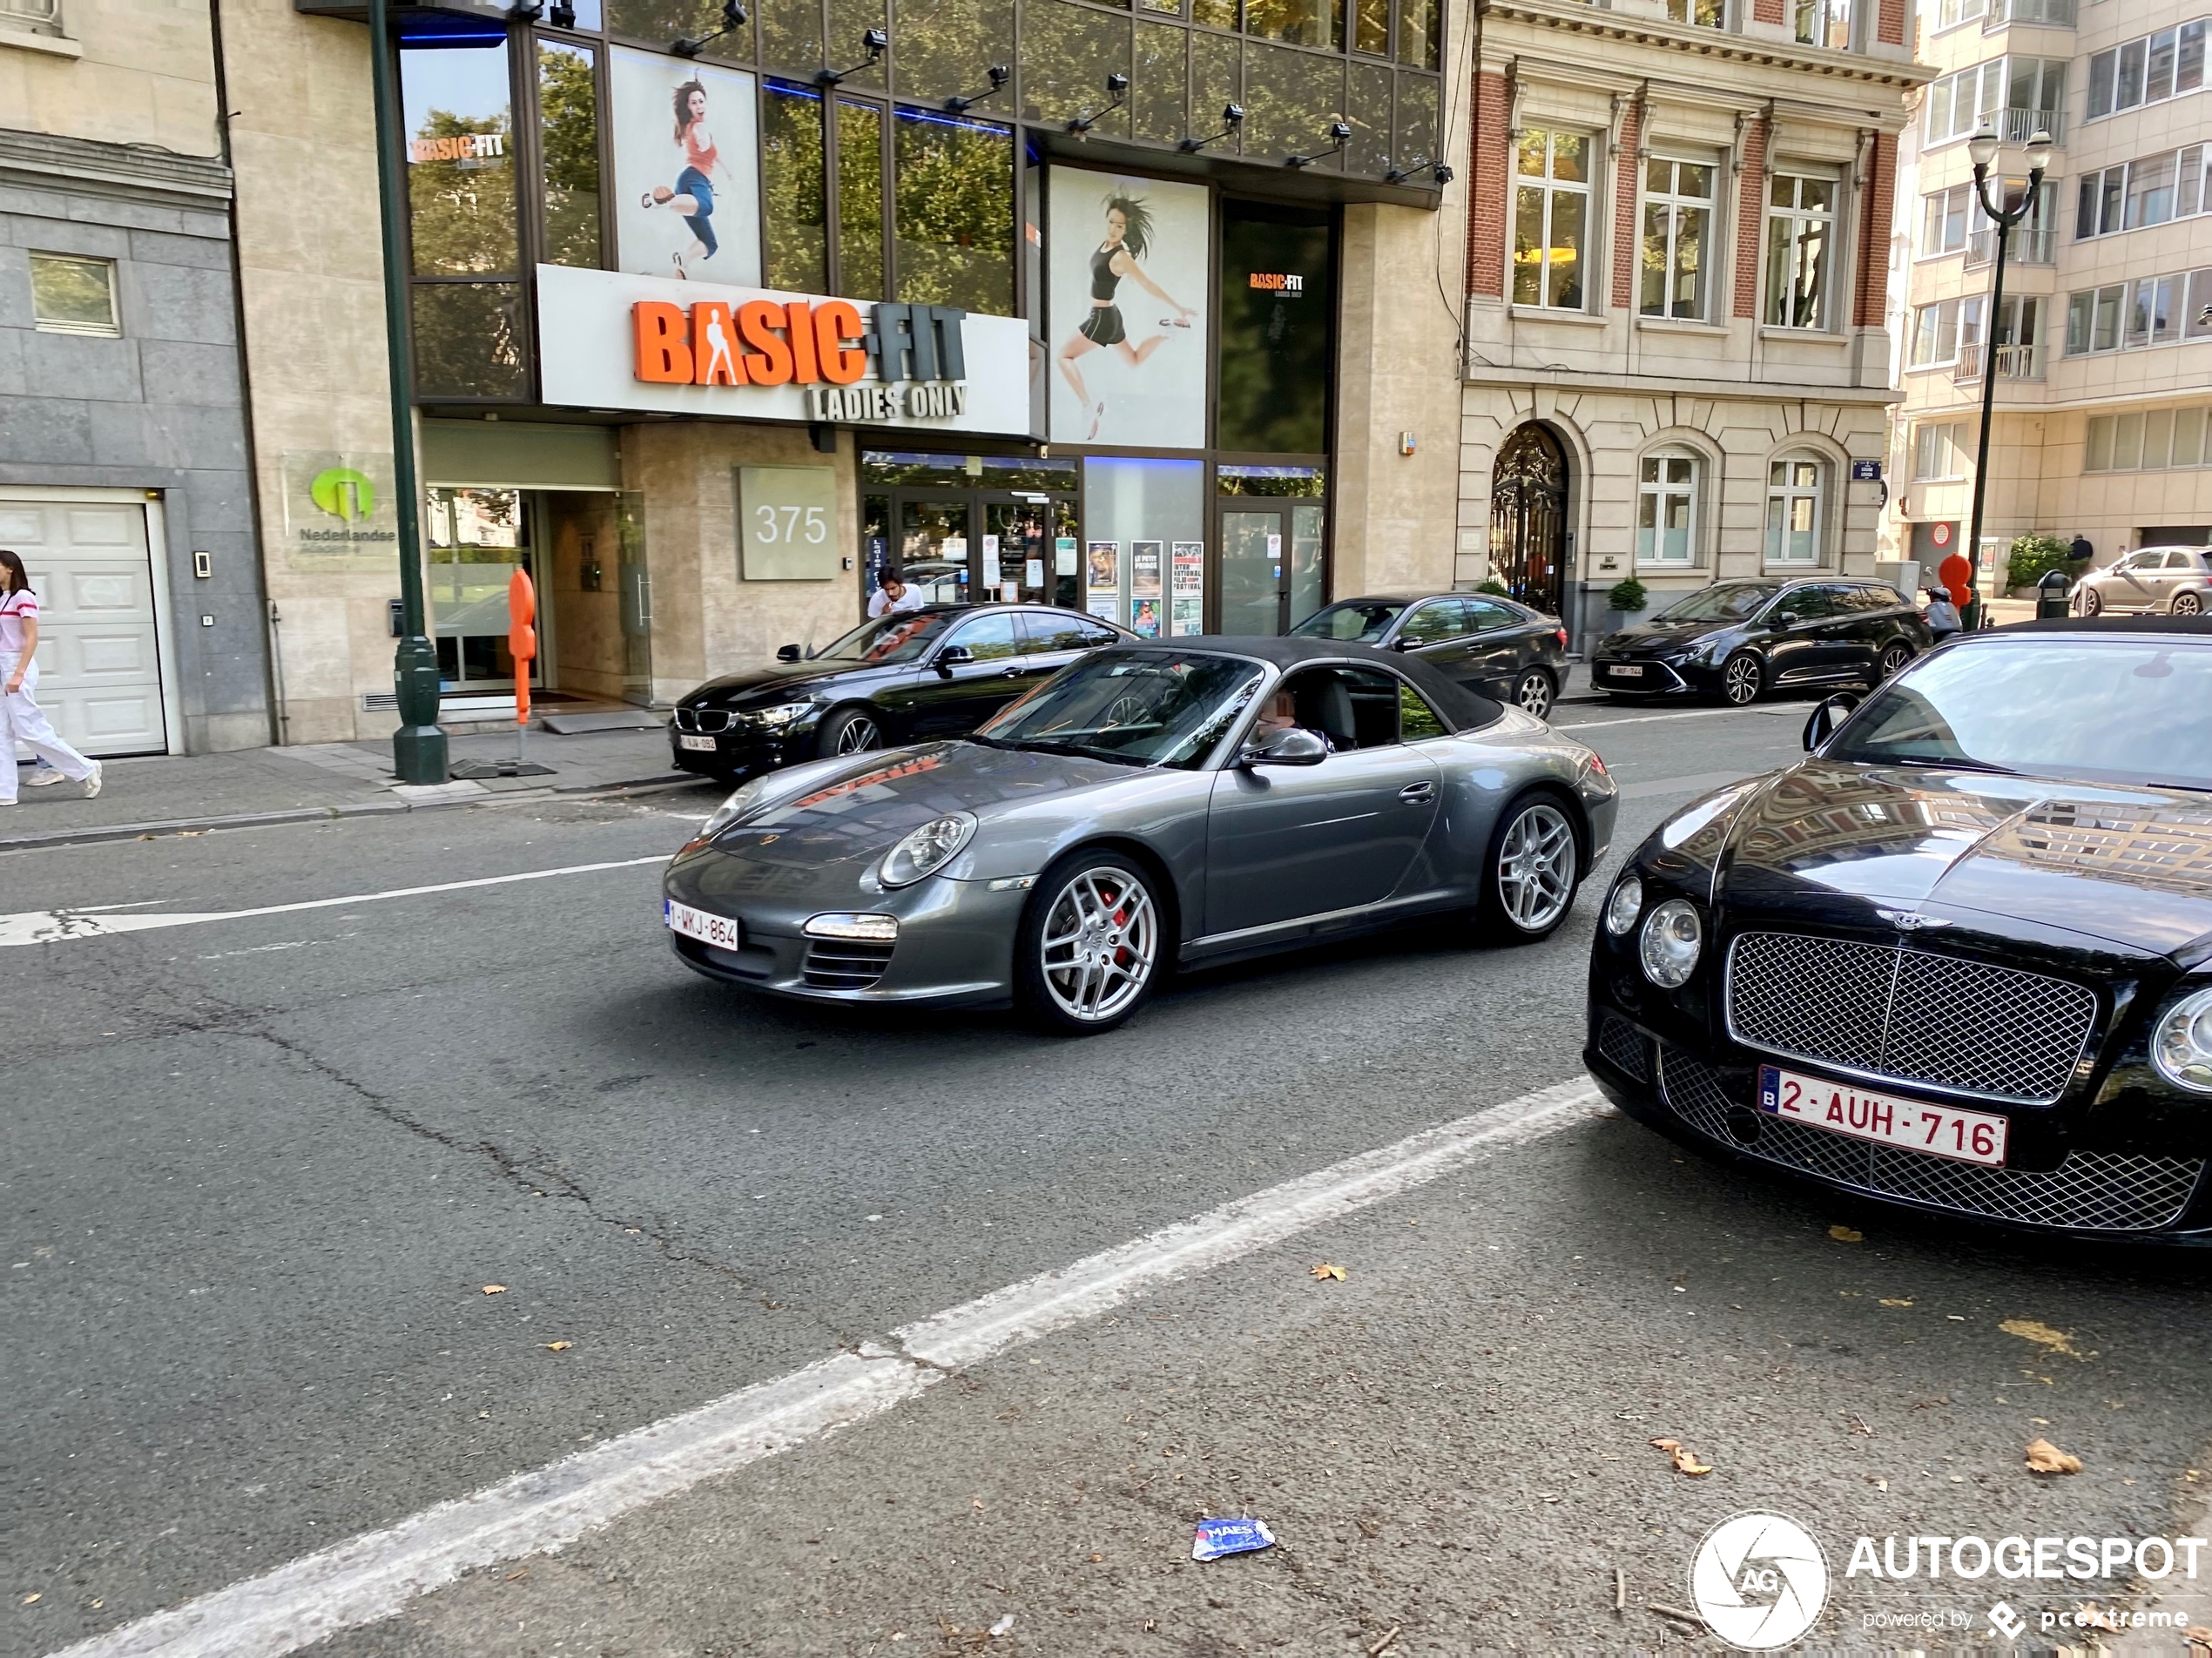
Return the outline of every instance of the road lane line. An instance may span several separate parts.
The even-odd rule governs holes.
[[[1629,717],[1618,719],[1594,719],[1568,723],[1551,722],[1554,730],[1593,729],[1666,720],[1740,715],[1758,715],[1769,717],[1784,717],[1795,715],[1799,710],[1794,705],[1737,708],[1733,707],[1681,711],[1666,713]]]
[[[1203,1274],[1324,1223],[1417,1189],[1494,1152],[1527,1144],[1611,1110],[1587,1076],[1521,1096],[1339,1163],[908,1324],[885,1338],[594,1446],[590,1449],[70,1647],[54,1658],[273,1658],[398,1613],[411,1601],[485,1566],[563,1547],[593,1529],[699,1483],[874,1418],[919,1395],[947,1375],[1103,1313],[1148,1290]]]
[[[585,864],[472,880],[230,911],[204,913],[115,913],[111,906],[79,910],[62,909],[0,915],[0,947],[60,943],[134,932],[225,921],[488,887],[513,883],[665,863],[669,853],[631,859]]]

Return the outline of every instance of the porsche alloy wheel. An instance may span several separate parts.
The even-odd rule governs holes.
[[[1034,1015],[1049,1027],[1069,1034],[1089,1034],[1112,1028],[1133,1014],[1152,985],[1159,961],[1161,913],[1145,877],[1130,862],[1103,853],[1067,859],[1040,881],[1027,920],[1020,962],[1023,1000]]]
[[[1541,796],[1511,806],[1497,834],[1485,885],[1488,906],[1511,934],[1530,940],[1544,937],[1558,927],[1573,902],[1578,880],[1579,849],[1575,832],[1563,809],[1553,800]]]
[[[1732,706],[1745,707],[1755,702],[1764,688],[1764,671],[1758,658],[1748,651],[1731,656],[1723,665],[1722,671],[1722,689],[1724,698]]]
[[[1531,669],[1516,684],[1514,701],[1522,711],[1540,719],[1548,719],[1555,693],[1550,676],[1540,669]]]

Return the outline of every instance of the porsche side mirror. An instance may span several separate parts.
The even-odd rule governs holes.
[[[1271,733],[1263,739],[1247,745],[1238,756],[1238,763],[1240,767],[1264,765],[1311,766],[1321,764],[1330,753],[1327,744],[1320,735],[1302,727],[1288,727]]]
[[[941,673],[948,673],[953,667],[971,664],[974,659],[973,650],[966,645],[951,644],[943,648],[935,657],[934,665]]]
[[[1838,693],[1824,700],[1815,708],[1804,728],[1803,746],[1807,752],[1815,751],[1830,738],[1862,699],[1853,693]]]
[[[779,662],[794,663],[804,659],[801,646],[796,644],[786,644],[779,647],[775,657]]]

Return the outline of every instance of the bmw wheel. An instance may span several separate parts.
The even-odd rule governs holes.
[[[1910,646],[1900,641],[1889,646],[1882,654],[1880,659],[1878,683],[1894,677],[1912,658],[1914,653]]]
[[[2201,596],[2194,592],[2182,592],[2175,595],[2171,603],[2170,613],[2179,617],[2195,617],[2202,612],[2202,602]]]
[[[818,739],[819,758],[834,758],[880,749],[885,745],[881,727],[873,715],[861,708],[847,708],[836,712],[822,724]]]
[[[1733,707],[1748,707],[1757,699],[1765,688],[1765,671],[1760,659],[1750,651],[1740,651],[1726,659],[1721,672],[1722,691],[1724,698]]]
[[[1531,669],[1521,676],[1515,686],[1514,701],[1522,711],[1541,719],[1548,718],[1555,696],[1555,688],[1549,674],[1541,669]]]
[[[1554,797],[1537,793],[1509,805],[1494,832],[1486,862],[1479,914],[1489,932],[1514,941],[1534,941],[1550,935],[1566,918],[1581,879],[1581,848],[1567,808]]]
[[[1024,1011],[1043,1028],[1062,1035],[1089,1035],[1110,1030],[1130,1018],[1149,994],[1160,973],[1163,935],[1162,911],[1148,876],[1132,859],[1108,851],[1078,852],[1056,862],[1038,881],[1023,916],[1016,952],[1017,994]]]

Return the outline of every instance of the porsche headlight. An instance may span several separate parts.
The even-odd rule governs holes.
[[[1642,890],[1640,879],[1633,873],[1624,876],[1615,886],[1604,910],[1604,922],[1607,931],[1615,937],[1623,937],[1632,930],[1641,912],[1642,902]]]
[[[1670,900],[1656,907],[1646,920],[1641,932],[1639,954],[1643,973],[1654,984],[1670,990],[1685,984],[1695,968],[1702,950],[1702,924],[1696,908],[1683,900]]]
[[[702,840],[710,839],[752,811],[765,792],[768,780],[765,777],[747,782],[729,796],[705,820],[696,839]]]
[[[738,716],[750,725],[773,729],[779,729],[795,722],[813,711],[815,704],[806,700],[765,707],[738,711]]]
[[[2150,1044],[2156,1069],[2168,1081],[2192,1092],[2212,1094],[2212,987],[2182,999],[2166,1012],[2156,1027]]]
[[[966,846],[976,829],[977,820],[968,813],[956,812],[940,818],[909,832],[885,856],[878,874],[885,886],[904,886],[923,879],[946,865]]]

